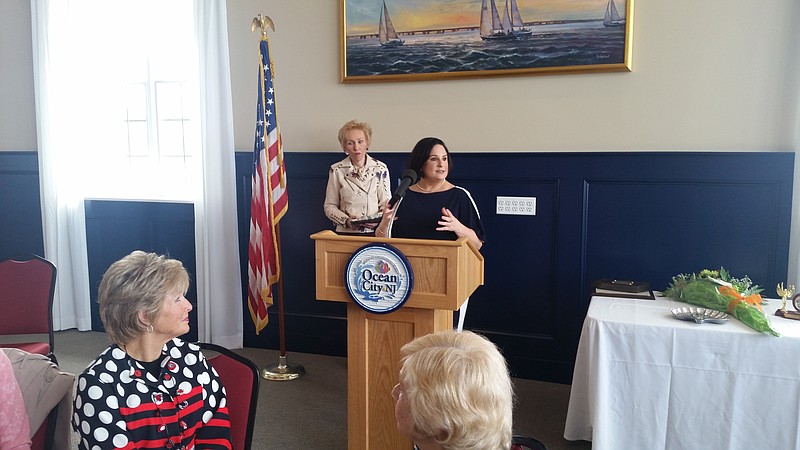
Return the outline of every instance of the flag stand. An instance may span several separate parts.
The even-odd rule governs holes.
[[[275,254],[275,272],[266,269],[268,282],[265,286],[259,286],[255,292],[252,288],[253,278],[251,274],[248,295],[248,300],[261,296],[277,282],[280,352],[277,364],[268,366],[260,372],[261,377],[268,380],[284,381],[298,378],[306,372],[302,366],[291,366],[287,364],[285,345],[283,288],[283,280],[280,274],[280,218],[285,213],[287,205],[285,203],[275,210],[273,171],[269,166],[262,171],[262,165],[266,161],[273,165],[273,156],[277,161],[277,173],[280,180],[280,187],[285,189],[278,197],[286,201],[285,188],[285,175],[282,158],[280,133],[277,127],[277,109],[272,101],[265,103],[266,92],[273,93],[272,80],[274,73],[272,69],[272,60],[269,54],[269,41],[266,28],[276,29],[270,17],[259,14],[252,20],[251,33],[260,27],[261,39],[259,46],[261,56],[259,94],[259,105],[257,109],[256,143],[254,150],[254,176],[253,199],[257,199],[256,184],[257,173],[260,180],[267,180],[268,188],[264,199],[269,199],[269,224],[258,222],[263,227],[273,227],[274,233],[264,232],[273,239]],[[269,156],[265,158],[263,153],[267,151],[264,142],[268,135],[270,139],[269,148]],[[274,110],[274,120],[268,120],[269,108]],[[253,224],[251,220],[251,241],[253,234]],[[256,200],[252,200],[251,205],[256,205]],[[264,325],[269,317],[264,316]],[[259,323],[254,315],[254,322]],[[251,251],[251,261],[253,256]],[[251,305],[251,315],[253,310]]]
[[[285,343],[284,311],[283,294],[283,277],[278,278],[278,304],[279,326],[280,353],[277,364],[270,365],[260,371],[262,378],[274,381],[287,381],[299,378],[306,372],[302,365],[289,365],[287,362]],[[280,248],[281,244],[280,233],[280,224],[276,224],[276,239],[278,247],[278,259],[281,254]]]

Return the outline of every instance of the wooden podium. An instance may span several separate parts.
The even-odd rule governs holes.
[[[338,235],[332,231],[321,231],[310,236],[315,242],[316,296],[317,300],[347,302],[348,340],[347,348],[348,370],[348,446],[349,450],[410,449],[413,444],[397,431],[391,390],[398,381],[400,364],[400,348],[415,337],[453,328],[453,314],[477,287],[483,284],[484,259],[474,245],[465,238],[453,241],[389,238],[366,236]],[[364,245],[375,242],[385,242],[395,247],[406,256],[413,270],[414,286],[412,293],[401,309],[387,314],[370,314],[352,301],[345,287],[345,269],[352,253]]]

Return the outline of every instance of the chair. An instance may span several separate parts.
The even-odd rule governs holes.
[[[512,443],[511,450],[547,450],[543,443],[536,439],[526,436],[514,435],[512,438]]]
[[[53,263],[37,255],[27,255],[4,260],[0,264],[0,307],[4,311],[0,316],[0,335],[17,335],[48,334],[48,342],[38,341],[28,341],[0,344],[0,347],[9,347],[18,348],[31,353],[41,354],[50,357],[55,363],[54,348],[54,336],[52,312],[57,271]],[[26,339],[34,339],[31,335]]]
[[[52,447],[53,443],[53,436],[55,432],[55,424],[58,413],[58,405],[50,413],[45,420],[31,438],[31,450],[44,450]]]
[[[213,367],[219,375],[226,390],[226,397],[230,420],[233,450],[251,450],[256,413],[260,378],[257,366],[249,359],[219,345],[202,342],[198,344]],[[217,355],[213,355],[207,352],[213,352]]]

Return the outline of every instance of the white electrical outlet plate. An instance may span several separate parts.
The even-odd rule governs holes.
[[[521,197],[499,196],[497,197],[496,214],[517,215],[536,215],[536,197]]]

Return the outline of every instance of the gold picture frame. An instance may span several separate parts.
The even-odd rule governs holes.
[[[633,25],[633,0],[554,0],[547,3],[547,7],[531,0],[356,0],[341,0],[340,23],[341,82],[347,83],[392,82],[481,77],[631,71]]]

